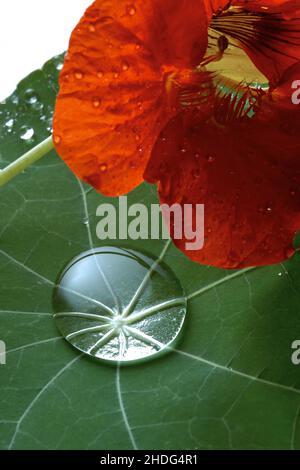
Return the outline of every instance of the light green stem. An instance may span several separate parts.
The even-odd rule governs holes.
[[[51,151],[54,147],[52,135],[29,151],[22,156],[18,159],[7,166],[7,167],[0,171],[0,186],[4,185],[10,181],[28,167],[40,159]]]

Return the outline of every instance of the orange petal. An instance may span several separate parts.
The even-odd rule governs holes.
[[[120,195],[128,192],[142,182],[142,176],[153,146],[160,131],[177,111],[176,99],[170,100],[168,87],[172,76],[182,68],[190,68],[199,63],[205,52],[207,44],[207,21],[202,3],[196,0],[137,0],[131,3],[123,0],[96,0],[88,10],[72,34],[68,53],[60,79],[60,91],[57,101],[54,119],[54,143],[59,154],[76,174],[106,195]]]

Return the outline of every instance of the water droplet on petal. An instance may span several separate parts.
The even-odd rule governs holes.
[[[136,9],[134,5],[129,5],[127,8],[127,12],[129,16],[134,16],[136,13]]]
[[[101,104],[101,100],[97,98],[96,97],[93,101],[93,107],[95,108],[99,108]]]
[[[54,135],[53,139],[55,144],[57,145],[60,144],[61,140],[61,137],[57,135]]]
[[[122,70],[125,71],[127,71],[129,68],[129,64],[127,62],[123,62],[122,66]]]
[[[74,73],[76,79],[79,80],[83,79],[83,73],[81,71],[77,71],[76,73],[75,71],[75,75]]]
[[[100,165],[100,171],[103,173],[107,172],[108,168],[108,165],[105,163],[104,163]]]

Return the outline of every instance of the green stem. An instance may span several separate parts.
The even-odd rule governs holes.
[[[28,167],[40,159],[51,151],[54,147],[52,135],[29,151],[22,156],[18,159],[7,166],[7,167],[0,171],[0,186],[4,186],[6,184],[23,171]]]

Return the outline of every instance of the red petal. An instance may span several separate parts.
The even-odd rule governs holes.
[[[153,146],[159,133],[177,109],[167,99],[168,77],[183,67],[190,68],[199,63],[205,52],[207,44],[207,22],[203,4],[197,0],[137,0],[131,3],[125,0],[111,1],[97,0],[88,10],[72,34],[69,50],[60,79],[60,91],[57,101],[54,120],[54,141],[59,154],[77,175],[107,195],[117,195],[127,193],[142,182],[142,176]]]
[[[276,263],[290,257],[293,252],[293,239],[300,226],[300,153],[299,125],[300,113],[295,106],[293,110],[274,109],[274,104],[255,118],[244,123],[231,123],[226,126],[219,126],[189,111],[181,114],[173,119],[163,132],[153,151],[153,155],[146,171],[146,179],[151,182],[159,181],[159,190],[162,203],[194,204],[205,204],[205,244],[203,249],[198,251],[186,251],[187,239],[174,240],[175,244],[193,260],[200,263],[225,268],[238,268]]]
[[[230,4],[229,0],[204,0],[205,5],[208,17],[210,19],[213,14],[223,10],[224,9],[229,7],[231,5]]]

